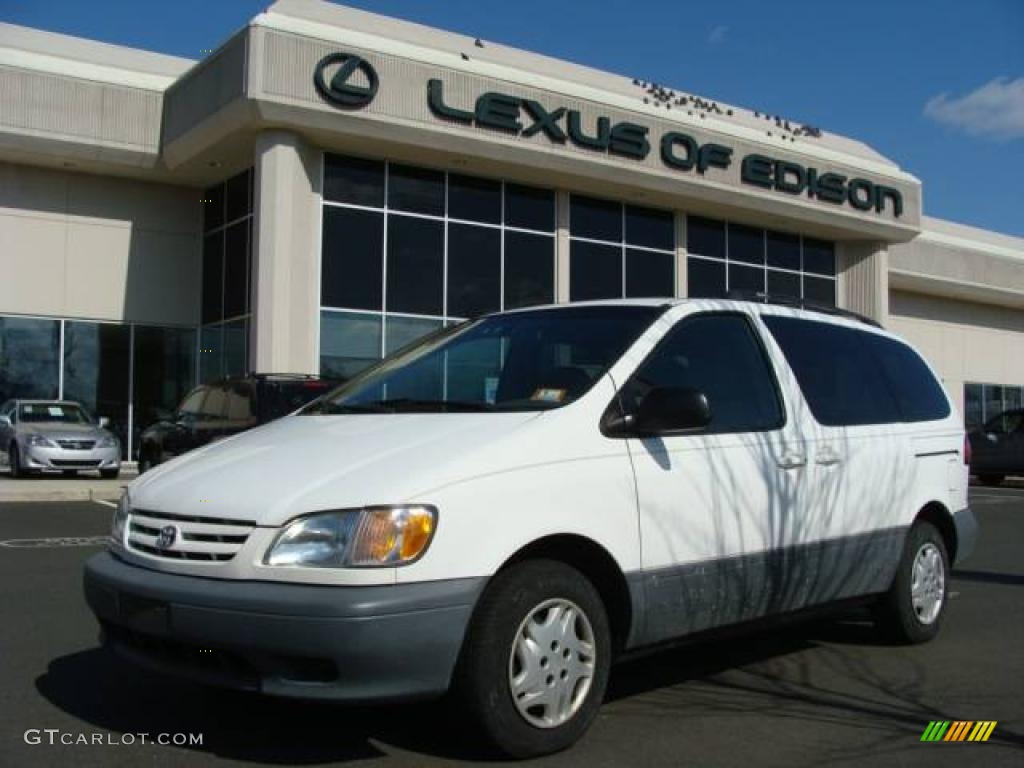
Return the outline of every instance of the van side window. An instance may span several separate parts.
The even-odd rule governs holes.
[[[766,315],[762,318],[782,350],[799,383],[801,389],[816,420],[824,426],[851,426],[899,422],[903,420],[898,402],[880,361],[865,340],[870,334],[833,324],[788,317]]]
[[[685,387],[699,390],[707,396],[713,418],[705,432],[716,433],[765,431],[781,427],[784,422],[784,413],[769,361],[749,320],[740,314],[704,314],[686,318],[670,331],[638,369],[622,390],[623,405],[627,410],[634,410],[647,392],[656,387]]]
[[[906,344],[877,334],[863,333],[862,337],[879,366],[897,400],[903,422],[918,422],[944,419],[950,415],[950,405],[941,384],[937,381],[918,353]]]

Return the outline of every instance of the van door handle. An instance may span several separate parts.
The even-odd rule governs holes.
[[[842,458],[837,452],[830,448],[825,448],[817,452],[815,459],[817,464],[825,466],[832,466],[841,463]]]
[[[807,462],[805,455],[792,453],[780,457],[777,461],[777,465],[782,469],[793,469],[805,466]]]

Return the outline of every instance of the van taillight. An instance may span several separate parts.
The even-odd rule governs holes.
[[[971,461],[972,453],[971,442],[970,444],[969,436],[965,434],[964,441],[963,459],[965,465],[970,465]]]

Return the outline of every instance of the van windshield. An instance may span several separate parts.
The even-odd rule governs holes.
[[[582,396],[663,311],[662,307],[625,305],[558,308],[515,312],[485,317],[431,334],[376,364],[302,411],[307,414],[386,412],[464,412],[545,410],[565,405]]]

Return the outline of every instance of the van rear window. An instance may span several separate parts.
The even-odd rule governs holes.
[[[762,318],[784,353],[816,420],[825,426],[847,426],[902,422],[920,422],[946,418],[950,412],[949,403],[942,388],[918,354],[906,344],[880,335],[832,324],[779,316],[763,316]]]

